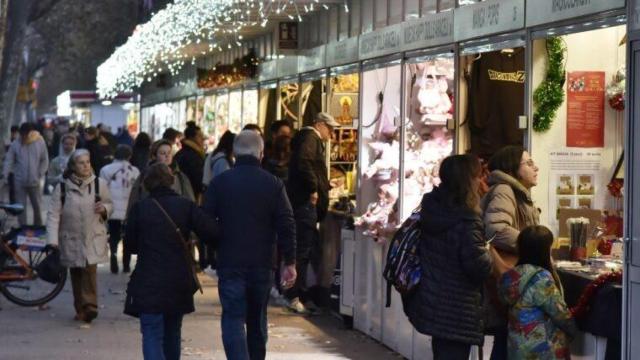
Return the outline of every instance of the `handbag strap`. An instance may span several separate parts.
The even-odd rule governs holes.
[[[195,263],[193,258],[190,253],[189,248],[179,228],[170,216],[158,201],[154,198],[150,198],[154,203],[160,210],[164,215],[169,222],[174,228],[177,235],[176,239],[180,244],[183,251],[183,255],[189,266],[189,270],[191,273],[201,293],[204,293],[197,276],[194,271]]]

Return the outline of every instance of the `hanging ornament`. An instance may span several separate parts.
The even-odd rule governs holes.
[[[623,111],[625,108],[625,96],[626,76],[626,72],[624,67],[617,71],[612,80],[606,88],[606,92],[608,100],[610,106],[617,111]]]

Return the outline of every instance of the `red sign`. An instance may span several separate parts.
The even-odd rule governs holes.
[[[605,73],[600,71],[581,71],[579,72],[569,72],[568,76],[567,93],[567,147],[604,147],[604,115],[605,93]]]

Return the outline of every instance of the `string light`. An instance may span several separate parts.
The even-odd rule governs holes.
[[[223,51],[223,46],[230,49],[234,46],[242,47],[240,32],[248,26],[257,26],[266,27],[271,18],[285,16],[292,20],[302,21],[301,12],[296,3],[300,0],[176,0],[164,9],[153,15],[150,21],[137,27],[124,45],[117,48],[114,52],[97,70],[97,84],[98,92],[102,98],[111,98],[122,92],[132,91],[146,81],[151,81],[150,75],[158,73],[158,69],[166,69],[171,75],[176,75],[187,62],[195,63],[194,54],[205,55],[214,51]],[[314,10],[314,3],[321,4],[319,0],[304,5],[304,14]],[[349,12],[346,0],[343,11]],[[326,4],[322,4],[325,9],[329,8]]]

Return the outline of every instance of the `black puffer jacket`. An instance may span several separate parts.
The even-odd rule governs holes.
[[[316,132],[312,127],[305,127],[298,132],[291,141],[291,157],[289,165],[288,184],[288,194],[294,211],[301,206],[308,204],[311,194],[317,191],[318,197],[317,211],[318,213],[318,221],[322,221],[326,214],[328,209],[329,200],[328,195],[330,188],[325,153],[325,144]]]
[[[446,193],[437,188],[432,192],[425,195],[422,201],[421,219],[422,227],[422,238],[420,246],[420,254],[423,271],[421,282],[416,292],[405,299],[405,311],[417,331],[435,337],[476,345],[483,343],[482,283],[489,276],[492,266],[492,261],[485,245],[482,220],[479,215],[469,210],[449,206],[445,200]]]
[[[129,281],[124,313],[137,317],[141,313],[169,313],[186,314],[194,311],[193,292],[193,280],[183,249],[180,245],[175,229],[152,199],[156,200],[165,210],[182,233],[184,239],[188,239],[193,230],[201,240],[213,245],[218,230],[216,221],[210,218],[191,201],[179,195],[170,189],[160,187],[151,192],[149,197],[139,201],[133,206],[128,216],[124,240],[124,246],[130,253],[138,255],[137,263]]]

